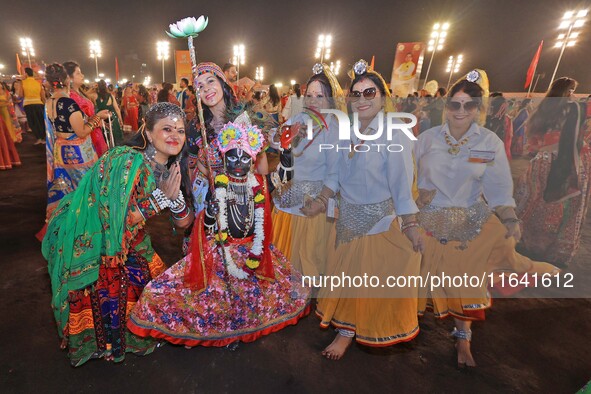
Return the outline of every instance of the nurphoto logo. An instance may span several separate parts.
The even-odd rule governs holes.
[[[353,127],[350,127],[350,120],[348,115],[340,110],[332,109],[320,109],[321,114],[332,114],[338,119],[338,140],[352,142],[351,135],[351,128],[356,138],[364,142],[357,144],[346,144],[342,145],[328,144],[319,144],[319,152],[329,150],[344,151],[363,153],[372,151],[379,152],[383,150],[393,153],[402,152],[404,148],[401,144],[391,143],[364,143],[381,139],[385,131],[387,142],[393,141],[393,134],[395,130],[402,131],[410,140],[415,141],[417,140],[411,129],[417,124],[417,120],[416,116],[410,113],[398,112],[389,112],[385,114],[382,111],[377,114],[378,118],[378,128],[376,132],[372,134],[363,134],[359,129],[358,113],[354,111],[352,118],[352,123]],[[312,119],[308,119],[306,124],[307,128],[307,139],[312,141],[313,137],[313,123]],[[386,125],[384,131],[384,116],[386,116]]]

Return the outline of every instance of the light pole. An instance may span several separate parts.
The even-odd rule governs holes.
[[[570,47],[574,46],[580,33],[581,32],[572,30],[580,28],[584,25],[588,10],[579,10],[577,11],[566,11],[559,26],[559,30],[567,29],[567,33],[560,33],[557,38],[558,41],[556,42],[555,47],[561,47],[560,54],[550,81],[548,89],[550,89],[556,75],[561,60],[566,47]]]
[[[425,77],[423,88],[424,89],[428,80],[428,77],[434,56],[436,51],[440,51],[443,49],[443,45],[447,36],[450,24],[446,22],[442,24],[440,23],[435,23],[432,30],[428,44],[428,51],[431,51],[432,53],[430,60]]]
[[[339,60],[335,61],[337,62],[332,62],[330,63],[330,67],[331,71],[335,74],[335,76],[339,74],[341,65],[341,61]]]
[[[168,60],[169,56],[169,51],[170,47],[168,41],[158,41],[157,44],[157,56],[158,60],[161,60],[162,66],[162,81],[165,82],[165,60]]]
[[[101,44],[99,40],[91,40],[89,44],[90,53],[90,57],[95,59],[95,63],[97,79],[99,78],[98,62],[98,58],[102,56],[102,51]]]
[[[32,67],[31,58],[31,56],[35,57],[35,51],[33,47],[32,40],[29,38],[20,38],[20,43],[22,51],[22,54],[28,58],[29,67]]]
[[[264,70],[263,66],[258,66],[260,67],[256,67],[255,78],[256,81],[261,82],[263,82],[262,81],[264,77]]]
[[[237,72],[237,76],[236,80],[238,81],[240,79],[239,74],[240,76],[240,65],[244,65],[245,63],[245,47],[243,44],[233,45],[233,58],[232,62],[236,67]]]
[[[318,41],[315,54],[315,58],[320,59],[321,64],[325,58],[330,60],[332,40],[332,35],[319,34]]]
[[[447,85],[446,90],[449,90],[450,82],[451,84],[451,79],[453,74],[458,72],[462,62],[463,62],[463,55],[461,54],[456,56],[457,57],[451,56],[449,57],[447,67],[445,71],[449,73],[449,77]]]

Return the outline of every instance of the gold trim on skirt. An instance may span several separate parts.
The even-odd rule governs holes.
[[[373,235],[367,235],[339,245],[336,249],[329,249],[327,267],[327,274],[334,276],[346,275],[351,276],[366,275],[379,277],[380,285],[377,289],[363,286],[356,289],[340,289],[332,292],[327,286],[320,289],[316,314],[321,318],[321,327],[332,325],[338,328],[346,328],[355,332],[357,342],[371,346],[387,346],[412,339],[419,333],[417,310],[417,288],[412,286],[396,290],[381,286],[388,276],[419,276],[421,255],[414,251],[411,243],[400,231],[398,221],[394,219],[389,231]],[[334,245],[336,230],[332,229],[330,245]]]
[[[490,273],[497,271],[509,271],[521,273],[544,273],[551,272],[557,268],[545,262],[533,261],[515,251],[515,241],[514,237],[506,238],[507,229],[496,216],[492,215],[482,227],[479,235],[468,243],[466,249],[460,248],[460,242],[451,241],[444,244],[432,237],[424,234],[425,247],[421,264],[421,276],[441,279],[445,277],[456,278],[483,278],[479,286],[466,286],[465,280],[462,286],[449,285],[449,282],[441,281],[441,285],[431,288],[426,286],[419,289],[419,315],[423,314],[426,308],[433,309],[435,316],[443,318],[449,315],[466,320],[478,320],[482,317],[469,313],[491,307],[491,298],[487,288],[489,283]]]

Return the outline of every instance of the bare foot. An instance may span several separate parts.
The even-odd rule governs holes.
[[[68,340],[65,338],[63,338],[60,343],[60,349],[64,350],[65,349],[66,349],[68,344]]]
[[[339,332],[331,344],[323,350],[321,354],[328,359],[333,360],[338,360],[343,357],[347,349],[351,344],[353,338],[342,336]]]
[[[470,342],[462,339],[458,339],[455,346],[457,351],[457,359],[458,367],[462,368],[463,366],[471,367],[475,367],[477,366],[472,356],[470,346]]]

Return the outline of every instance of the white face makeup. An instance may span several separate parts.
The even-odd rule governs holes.
[[[250,170],[252,162],[252,158],[241,149],[236,148],[230,150],[225,154],[226,168],[227,172],[232,176],[239,178],[246,176]]]

